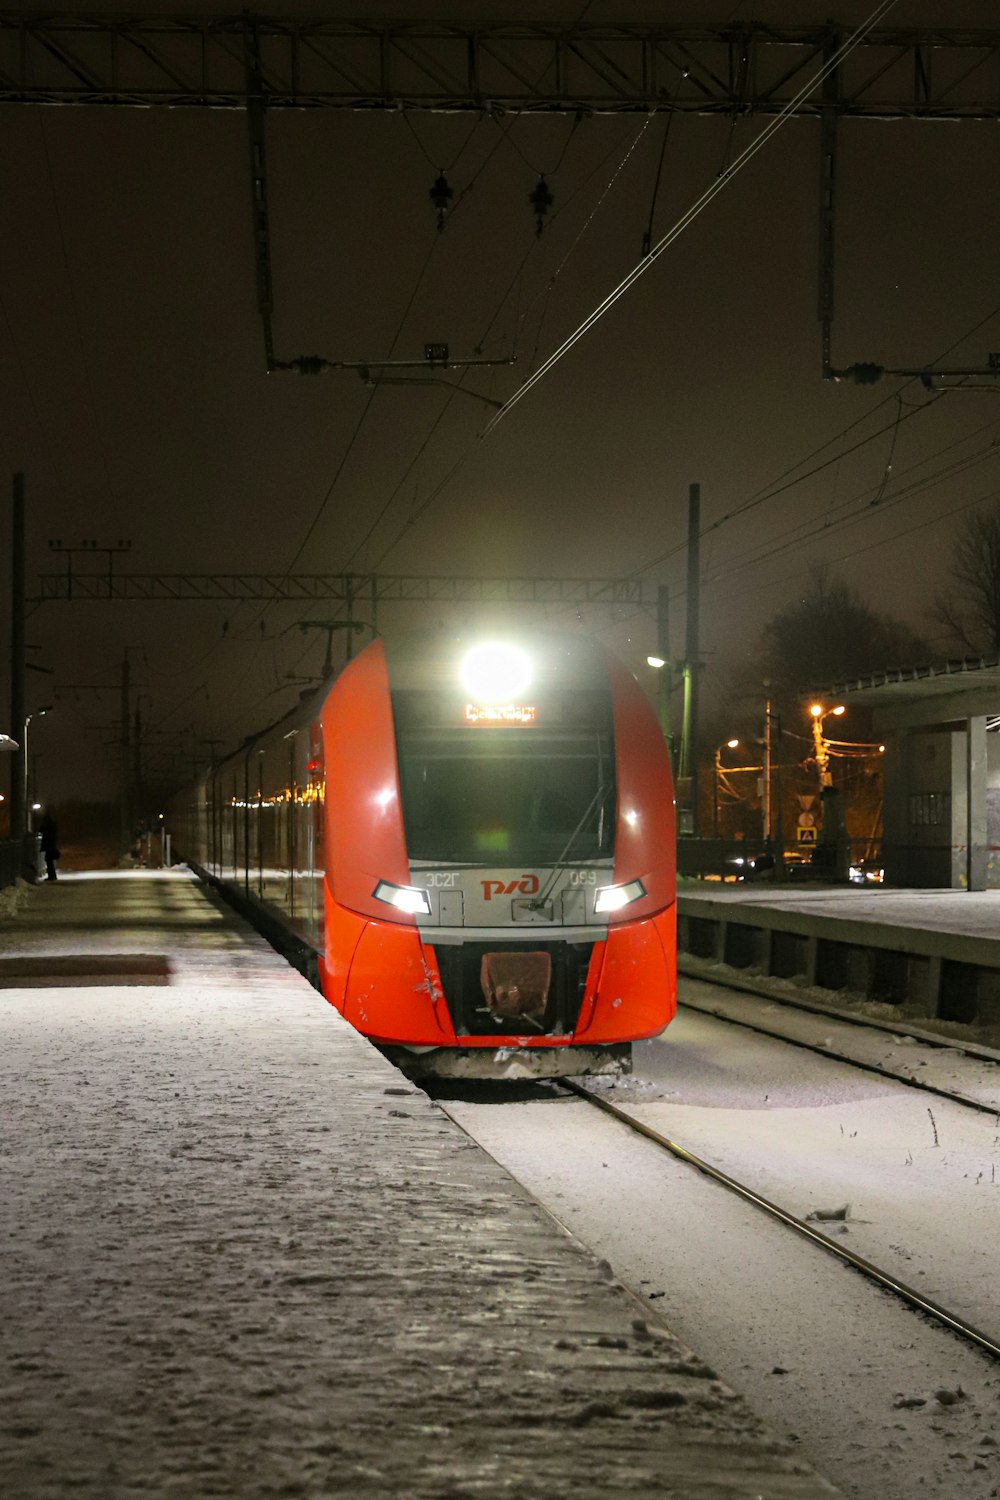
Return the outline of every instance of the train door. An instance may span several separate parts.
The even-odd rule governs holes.
[[[209,828],[210,836],[208,869],[214,877],[221,878],[222,872],[221,827],[221,799],[220,778],[214,770],[209,773],[208,781],[209,795]]]
[[[248,771],[256,785],[252,786],[248,811],[251,818],[252,839],[248,844],[251,860],[248,876],[248,889],[261,900],[264,894],[265,845],[267,841],[265,802],[265,771],[263,750],[258,750],[251,761],[248,755]]]
[[[288,737],[288,793],[285,800],[286,868],[288,868],[288,889],[285,896],[286,909],[293,922],[299,912],[295,903],[295,862],[297,858],[297,841],[295,837],[298,825],[295,807],[298,797],[298,782],[295,776],[295,742],[299,736],[293,731]]]
[[[228,881],[235,881],[236,864],[236,789],[235,770],[229,769],[219,779],[220,873],[221,878]]]
[[[322,944],[325,905],[324,900],[325,845],[324,834],[325,812],[325,783],[322,728],[318,721],[309,726],[308,786],[309,790],[311,856],[310,865],[311,878],[309,882],[312,902],[310,929],[317,946]]]

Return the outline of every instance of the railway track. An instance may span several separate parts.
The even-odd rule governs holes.
[[[825,1040],[821,1043],[791,1034],[777,1026],[768,1025],[763,1018],[738,1016],[710,1004],[700,1003],[687,993],[678,1001],[681,1007],[814,1053],[890,1079],[981,1112],[1000,1118],[1000,1055],[991,1049],[938,1036],[918,1028],[911,1029],[897,1023],[881,1023],[876,1020],[774,994],[756,987],[689,972],[682,977],[734,994],[750,994],[788,1010],[881,1034],[890,1042],[904,1040],[985,1063],[997,1070],[996,1096],[986,1099],[929,1082],[902,1067],[894,1067],[882,1061],[860,1058],[853,1052],[842,1050]]]
[[[852,1267],[869,1280],[889,1291],[910,1307],[922,1313],[994,1359],[1000,1361],[1000,1339],[993,1337],[925,1295],[916,1288],[825,1234],[813,1224],[797,1217],[679,1143],[642,1122],[621,1107],[598,1095],[571,1079],[558,1080],[558,1086],[612,1117],[628,1129],[650,1141],[695,1169],[768,1216]]]
[[[924,1110],[924,1095],[845,1076],[854,1058],[820,1070],[803,1051],[781,1060],[772,1050],[784,1036],[741,1045],[737,1032],[727,1041],[716,1020],[691,1014],[674,1041],[651,1049],[635,1090],[599,1080],[553,1081],[519,1090],[453,1097],[444,1108],[570,1231],[610,1265],[619,1279],[735,1388],[749,1394],[759,1412],[855,1500],[988,1499],[1000,1482],[994,1435],[1000,1388],[1000,1333],[995,1316],[995,1180],[998,1140],[991,1120],[965,1109]]]

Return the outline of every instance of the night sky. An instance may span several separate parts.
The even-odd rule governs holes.
[[[30,585],[66,566],[47,541],[132,542],[115,567],[127,572],[379,572],[640,576],[674,589],[673,650],[682,653],[687,485],[702,483],[705,683],[709,704],[778,606],[808,594],[810,564],[827,560],[873,603],[933,636],[925,605],[945,581],[950,535],[972,501],[1000,497],[1000,386],[932,401],[919,385],[887,380],[869,389],[822,381],[817,310],[817,122],[792,119],[591,333],[487,437],[477,437],[495,408],[436,386],[368,388],[350,371],[314,379],[266,373],[251,241],[246,120],[238,111],[4,107],[0,152],[0,477],[5,557],[11,472],[27,474]],[[418,357],[429,339],[518,364],[466,375],[465,388],[504,400],[641,258],[664,138],[664,115],[479,119],[468,115],[273,111],[267,125],[277,355],[353,360]],[[323,661],[323,637],[299,632],[298,619],[330,616],[329,605],[45,604],[28,621],[29,658],[28,709],[57,705],[31,728],[43,797],[113,795],[119,663],[127,649],[154,766],[218,740],[229,746],[283,712]],[[998,124],[847,121],[841,124],[833,363],[972,364],[1000,348]],[[626,3],[335,5],[266,6],[267,14],[585,20],[697,19],[860,23],[875,3],[630,5]],[[764,120],[676,116],[670,126],[655,205],[654,242],[766,125]],[[582,620],[644,673],[655,621],[629,607],[584,610]],[[894,25],[996,26],[995,4],[897,2]],[[837,462],[732,521],[714,524],[760,492],[837,453]],[[427,191],[443,166],[461,202],[439,235]],[[453,618],[443,608],[409,605],[382,612],[385,629]],[[526,200],[544,171],[556,202],[540,239]],[[963,470],[896,501],[895,490],[958,461]],[[827,515],[839,525],[792,547]],[[882,428],[890,429],[849,456],[846,448]],[[573,611],[550,610],[552,623],[574,624]]]

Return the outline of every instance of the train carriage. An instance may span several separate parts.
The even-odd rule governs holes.
[[[472,1075],[549,1075],[616,1070],[628,1065],[631,1041],[659,1033],[675,1011],[675,828],[669,761],[660,727],[636,681],[616,657],[583,636],[532,633],[521,638],[469,637],[443,632],[372,643],[298,710],[216,767],[172,814],[176,848],[194,865],[244,898],[316,953],[320,988],[347,1020],[414,1071]]]

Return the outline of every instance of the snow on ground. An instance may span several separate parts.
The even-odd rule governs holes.
[[[683,1002],[809,1045],[820,1045],[834,1054],[897,1074],[927,1087],[960,1094],[1000,1113],[1000,1050],[985,1048],[983,1054],[971,1056],[961,1049],[970,1044],[978,1046],[982,1037],[970,1035],[974,1028],[947,1022],[948,1032],[933,1030],[924,1018],[913,1034],[899,1022],[899,1008],[875,1002],[846,1005],[839,991],[832,1001],[829,992],[810,988],[803,993],[784,981],[761,981],[761,990],[740,991],[729,988],[733,972],[720,965],[697,965],[697,977],[689,971],[679,977],[679,991]],[[846,1018],[855,1016],[878,1025],[860,1025]],[[956,1046],[939,1045],[947,1036]],[[754,986],[755,979],[735,981]],[[817,1001],[816,1013],[807,1007]]]
[[[718,1500],[816,1500],[830,1489],[694,1356],[623,1293],[610,1271],[552,1226],[536,1205],[239,921],[184,879],[122,876],[42,887],[16,922],[0,928],[2,1021],[4,1232],[0,1239],[0,1494],[19,1500],[233,1497],[254,1500],[281,1495],[420,1500],[466,1497],[682,1496]],[[127,959],[167,951],[170,983],[113,988],[100,982],[22,988],[15,980],[23,957],[61,965],[111,954]]]
[[[1000,1339],[1000,1310],[996,1290],[1000,1274],[1000,1121],[949,1101],[699,1014],[684,1018],[656,1042],[637,1048],[642,1075],[670,1092],[655,1102],[646,1093],[627,1105],[636,1114],[804,1219],[810,1212],[850,1204],[846,1225],[852,1248]],[[947,1054],[928,1050],[928,1073],[949,1073]],[[829,1022],[809,1017],[816,1041],[829,1037]]]
[[[882,886],[832,886],[794,887],[752,883],[728,883],[678,879],[678,895],[702,897],[725,903],[760,905],[833,918],[872,922],[895,927],[911,927],[991,939],[1000,938],[1000,889],[981,892],[945,889],[904,889]]]
[[[580,1237],[608,1259],[620,1276],[662,1309],[668,1321],[781,1431],[796,1434],[809,1458],[854,1500],[982,1500],[1000,1494],[1000,1369],[850,1270],[616,1124],[552,1093],[503,1107],[448,1103],[463,1124]],[[600,1088],[609,1098],[799,1216],[847,1209],[846,1218],[818,1226],[1000,1339],[1000,1126],[996,1119],[705,1016],[686,1012],[656,1041],[636,1047],[636,1078]],[[809,1018],[821,1042],[830,1022]]]

